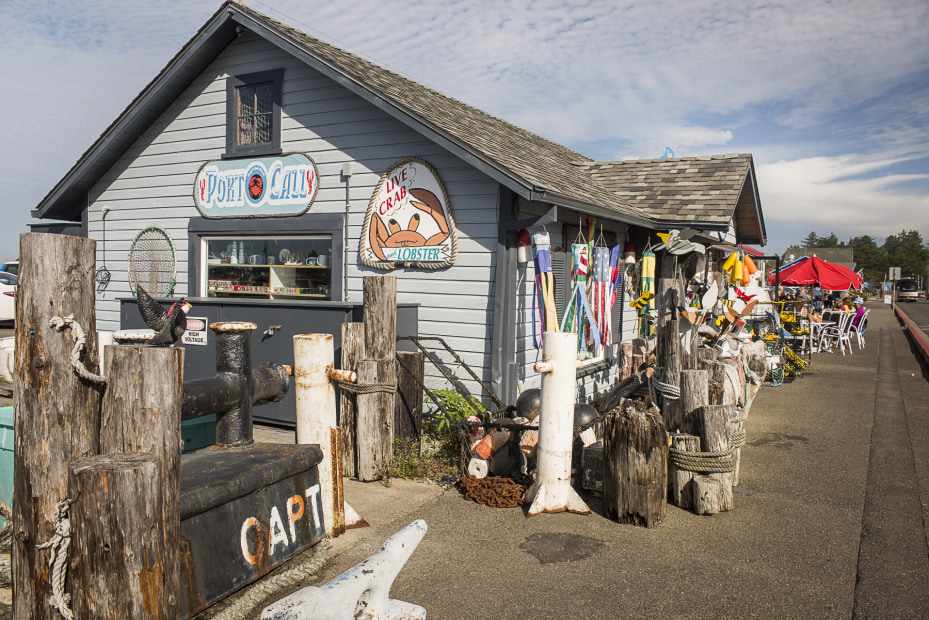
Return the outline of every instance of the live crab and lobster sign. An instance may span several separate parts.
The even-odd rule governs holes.
[[[360,259],[367,266],[384,269],[411,267],[434,269],[451,266],[457,258],[457,233],[451,213],[447,191],[436,170],[425,161],[415,158],[408,158],[395,163],[381,177],[369,202],[359,246]]]
[[[281,156],[246,159],[209,161],[200,168],[195,181],[193,194],[196,207],[205,218],[284,217],[301,215],[307,212],[314,200],[319,187],[319,175],[315,162],[304,153],[291,153]]]

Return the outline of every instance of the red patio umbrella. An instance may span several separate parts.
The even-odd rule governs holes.
[[[851,287],[860,290],[863,278],[850,269],[839,264],[827,262],[815,256],[800,262],[781,271],[779,279],[781,285],[791,286],[819,284],[821,288],[828,290],[846,290]],[[771,274],[768,279],[768,285],[774,285],[775,275]]]

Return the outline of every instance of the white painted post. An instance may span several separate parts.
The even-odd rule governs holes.
[[[573,424],[577,369],[576,349],[577,333],[546,332],[543,341],[543,361],[535,364],[535,371],[542,373],[540,421],[538,448],[538,467],[536,480],[526,493],[526,501],[531,503],[527,516],[533,516],[542,512],[553,513],[567,511],[588,515],[590,510],[570,484],[573,434]]]
[[[357,374],[353,371],[334,369],[334,349],[332,334],[301,334],[294,336],[294,367],[291,372],[295,379],[296,417],[297,421],[296,440],[298,444],[319,444],[324,457],[318,467],[318,474],[323,507],[324,526],[327,536],[339,536],[346,529],[365,527],[369,525],[344,499],[342,491],[341,466],[341,442],[333,442],[333,430],[338,430],[334,381],[357,382]]]
[[[336,404],[334,387],[327,376],[327,370],[333,367],[334,353],[333,336],[329,334],[299,334],[294,336],[294,367],[296,410],[296,440],[298,444],[319,444],[324,457],[318,467],[324,525],[328,537],[334,535],[334,505],[336,496],[333,475],[333,456],[331,448],[331,429],[337,426]]]

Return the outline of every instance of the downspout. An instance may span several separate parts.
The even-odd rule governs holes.
[[[498,237],[493,298],[493,311],[491,365],[491,387],[504,403],[515,403],[517,374],[516,359],[516,248],[509,243],[509,236],[516,233],[511,226],[513,219],[511,208],[514,193],[503,186],[499,186],[498,211]]]
[[[342,289],[342,300],[348,302],[348,259],[349,247],[348,240],[349,215],[350,205],[350,181],[352,174],[352,166],[351,162],[345,162],[342,167],[342,175],[345,179],[345,206],[343,226],[343,234]]]

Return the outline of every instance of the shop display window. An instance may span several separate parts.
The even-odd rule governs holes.
[[[203,237],[201,255],[205,261],[201,295],[208,297],[234,297],[245,298],[330,300],[332,293],[332,238],[328,235],[317,236],[219,237]]]

